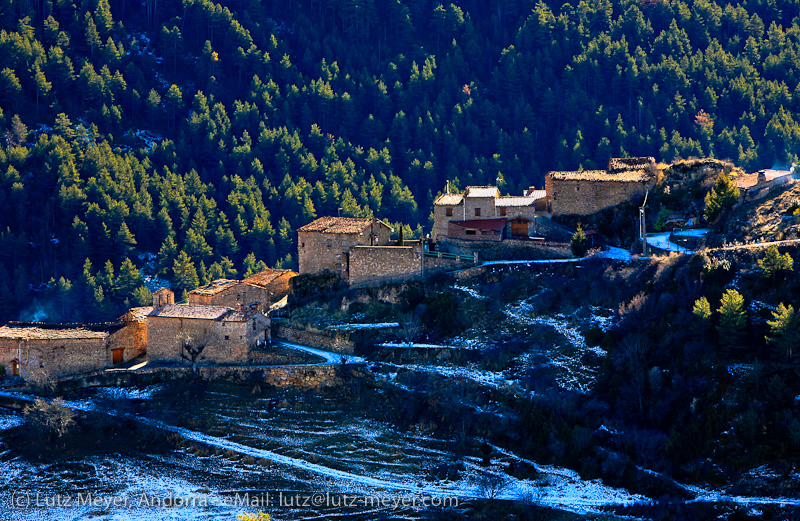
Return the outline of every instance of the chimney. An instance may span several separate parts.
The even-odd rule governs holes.
[[[157,291],[153,293],[153,307],[157,309],[163,306],[168,305],[174,304],[175,297],[174,292],[167,288],[161,286]]]

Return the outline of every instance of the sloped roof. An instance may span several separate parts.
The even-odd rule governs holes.
[[[149,316],[155,317],[176,318],[185,318],[200,319],[219,320],[227,313],[233,311],[231,308],[220,306],[207,306],[195,305],[171,304],[159,308],[151,312]]]
[[[46,323],[36,322],[9,322],[7,325],[0,327],[0,339],[27,340],[49,340],[72,339],[104,339],[114,332],[124,327],[124,323],[75,324]]]
[[[120,318],[121,321],[127,318],[128,314],[133,321],[137,322],[142,323],[146,322],[146,318],[148,314],[152,312],[154,308],[151,306],[147,306],[143,307],[138,307],[130,308],[129,313]]]
[[[190,294],[210,296],[215,295],[237,284],[240,281],[229,279],[217,279],[204,286],[199,287],[189,292]]]
[[[288,269],[266,269],[254,274],[249,277],[245,278],[242,282],[258,286],[265,287],[280,277],[286,274],[297,275],[297,273]]]
[[[469,198],[470,197],[481,198],[496,198],[500,196],[499,189],[495,186],[470,186],[466,188],[465,196]]]
[[[534,205],[536,198],[527,196],[504,196],[496,199],[496,207],[522,207]]]
[[[652,179],[652,174],[643,170],[632,170],[614,173],[603,170],[588,170],[584,171],[552,171],[547,174],[554,180],[565,181],[601,181],[624,182],[646,182]]]
[[[458,205],[462,203],[463,199],[463,194],[456,193],[451,194],[447,193],[441,195],[435,200],[434,205]]]
[[[243,310],[239,311],[235,310],[230,311],[220,319],[224,322],[245,322],[258,313],[257,311]]]
[[[465,228],[484,230],[492,230],[499,231],[503,229],[507,221],[507,218],[498,218],[494,219],[481,219],[469,220],[449,221],[449,224]]]
[[[299,232],[316,232],[336,234],[353,234],[360,233],[374,223],[379,224],[391,229],[386,223],[374,218],[362,218],[340,217],[326,216],[309,223],[298,229]]]
[[[608,170],[612,172],[620,172],[630,170],[635,170],[646,169],[655,167],[655,158],[651,157],[635,157],[631,158],[613,158],[609,160]]]

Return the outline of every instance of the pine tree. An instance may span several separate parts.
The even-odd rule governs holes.
[[[194,263],[189,255],[185,251],[181,251],[175,259],[172,268],[172,280],[174,289],[176,292],[190,291],[198,287],[199,283],[199,277]]]
[[[777,246],[773,245],[768,248],[763,259],[758,259],[757,264],[764,272],[764,277],[774,279],[779,271],[791,271],[793,268],[793,259],[789,253],[780,254]]]
[[[738,201],[740,194],[740,190],[733,183],[723,171],[718,177],[714,188],[705,196],[705,208],[704,215],[705,219],[711,222],[715,221],[728,209],[734,206]]]
[[[785,353],[787,359],[792,360],[793,350],[800,346],[800,318],[791,305],[786,306],[781,302],[776,309],[772,312],[773,320],[766,322],[770,329],[770,334],[766,339],[770,346],[775,347],[778,352]]]
[[[574,233],[570,242],[570,246],[572,253],[575,257],[581,258],[585,256],[588,250],[588,244],[586,236],[581,226],[579,224],[575,233]]]
[[[747,320],[747,316],[744,307],[744,299],[742,295],[734,289],[728,289],[722,297],[718,311],[720,314],[720,320],[717,328],[722,344],[727,348],[738,348],[742,347],[743,336]]]
[[[137,268],[129,258],[125,258],[120,266],[117,281],[118,293],[121,297],[126,298],[132,296],[134,292],[142,283],[142,278]]]

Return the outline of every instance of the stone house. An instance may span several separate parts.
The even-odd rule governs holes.
[[[448,222],[448,228],[447,237],[453,239],[485,241],[502,241],[504,236],[508,222],[508,218],[497,218],[495,219],[452,220]],[[526,237],[528,229],[526,225],[525,230]]]
[[[8,375],[17,376],[27,379],[37,373],[43,373],[53,377],[57,377],[100,369],[125,362],[142,354],[143,347],[140,329],[125,322],[89,324],[72,324],[11,322],[0,328],[0,365],[4,366]]]
[[[651,157],[641,157],[639,158],[614,158],[610,160],[608,170],[569,171],[551,171],[545,177],[545,188],[548,211],[553,215],[588,215],[613,206],[635,199],[643,198],[647,190],[655,185],[657,175],[655,159]]]
[[[226,279],[218,279],[206,285],[196,288],[188,293],[188,304],[198,306],[222,306],[237,310],[247,309],[262,311],[270,305],[270,293],[262,287],[246,283],[242,281]]]
[[[382,221],[375,218],[322,217],[298,229],[298,257],[300,274],[313,274],[329,271],[339,276],[344,280],[348,280],[350,251],[354,246],[388,246],[391,242],[392,228]]]
[[[249,363],[253,349],[270,341],[270,319],[259,311],[237,310],[222,306],[210,306],[171,304],[153,310],[147,317],[148,342],[147,349],[148,360],[157,363],[182,363],[186,345],[196,348],[202,346],[201,363]]]
[[[246,278],[241,282],[262,288],[266,291],[269,296],[267,303],[274,301],[289,293],[291,288],[290,282],[293,277],[297,276],[297,272],[287,269],[265,269]]]
[[[451,231],[463,235],[462,229],[475,229],[479,222],[497,219],[516,219],[514,229],[504,230],[499,239],[492,234],[487,235],[485,240],[500,240],[513,237],[528,237],[532,232],[532,227],[538,206],[540,212],[545,209],[544,202],[546,194],[543,190],[536,190],[532,187],[525,191],[522,196],[501,196],[498,188],[494,186],[470,186],[461,194],[442,193],[434,202],[434,223],[432,238],[436,241],[450,236]],[[466,227],[458,224],[451,226],[452,221],[461,223],[476,221],[476,226]],[[481,240],[480,238],[468,237],[472,240]]]

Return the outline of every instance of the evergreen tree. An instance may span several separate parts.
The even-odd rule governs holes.
[[[767,342],[779,352],[785,354],[787,360],[792,360],[793,351],[800,345],[800,322],[793,306],[780,303],[776,309],[772,312],[773,320],[767,322],[771,334],[766,338]]]
[[[717,328],[721,342],[725,348],[741,348],[747,319],[746,312],[744,308],[744,299],[742,295],[734,289],[728,289],[723,295],[718,310],[720,318]]]
[[[764,257],[756,262],[763,271],[765,277],[774,279],[779,271],[791,271],[793,267],[793,259],[789,253],[780,254],[777,246],[773,245],[767,249]]]
[[[740,194],[740,190],[733,183],[723,171],[718,177],[714,188],[705,196],[705,206],[704,215],[705,219],[711,222],[715,221],[728,209],[734,206],[738,201]]]
[[[588,250],[588,242],[585,234],[581,226],[578,224],[576,231],[573,235],[570,242],[570,246],[572,253],[575,257],[581,258],[585,256]]]
[[[199,277],[194,263],[189,255],[185,251],[181,251],[174,260],[172,270],[172,282],[175,293],[190,291],[199,286]]]

